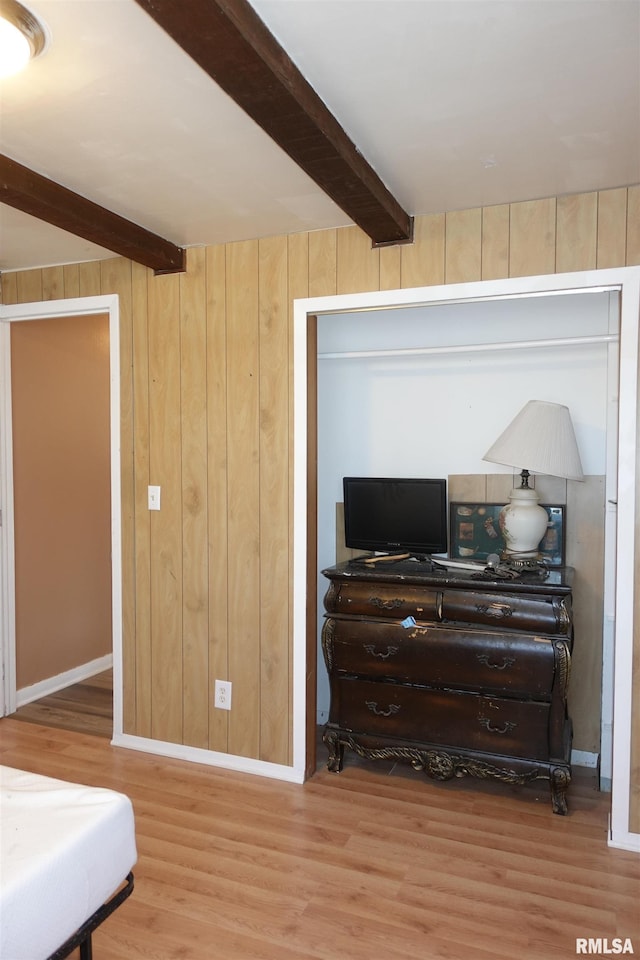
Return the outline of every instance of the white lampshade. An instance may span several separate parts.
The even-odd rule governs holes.
[[[530,400],[494,443],[484,456],[485,460],[548,475],[583,481],[584,477],[579,453],[568,407],[557,403],[535,400]]]

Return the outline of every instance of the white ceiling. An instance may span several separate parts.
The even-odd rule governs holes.
[[[251,0],[253,6],[404,209],[415,215],[614,187],[640,181],[640,0]],[[23,74],[0,81],[0,152],[182,247],[347,225],[351,221],[132,0],[27,0],[26,5],[45,23],[51,37],[48,49]],[[0,204],[0,271],[102,258],[113,254]]]

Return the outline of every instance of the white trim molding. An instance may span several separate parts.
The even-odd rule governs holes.
[[[113,655],[110,653],[102,657],[98,658],[59,674],[18,690],[16,694],[16,703],[18,708],[30,703],[43,697],[51,695],[72,685],[81,682],[113,667]]]
[[[304,783],[304,766],[302,769],[209,750],[185,745],[139,737],[125,734],[114,735],[111,742],[113,746],[144,752],[168,758],[199,763],[240,773],[256,775],[298,784]]]

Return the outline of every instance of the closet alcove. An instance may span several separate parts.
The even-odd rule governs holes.
[[[307,687],[307,730],[324,719],[328,705],[326,674],[317,646],[325,585],[319,571],[340,558],[341,476],[447,476],[450,500],[504,501],[513,481],[512,472],[481,461],[484,451],[529,398],[565,403],[571,409],[587,481],[581,484],[537,477],[542,500],[567,505],[567,564],[577,567],[576,634],[571,710],[574,721],[574,762],[600,765],[603,789],[613,785],[612,843],[634,846],[629,830],[632,630],[633,626],[633,547],[629,549],[629,525],[617,530],[617,508],[634,517],[634,462],[628,453],[635,444],[639,269],[624,269],[295,301],[295,383],[296,395],[294,556],[294,648],[299,652],[306,643],[306,673],[317,672],[316,702],[311,710],[314,691]],[[625,656],[629,664],[628,675],[618,673]],[[622,708],[627,678],[626,715]],[[613,716],[613,687],[618,714]]]

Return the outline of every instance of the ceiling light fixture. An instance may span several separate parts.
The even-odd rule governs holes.
[[[0,0],[0,77],[6,77],[23,69],[29,61],[43,52],[48,41],[44,28],[32,13],[17,0]]]

